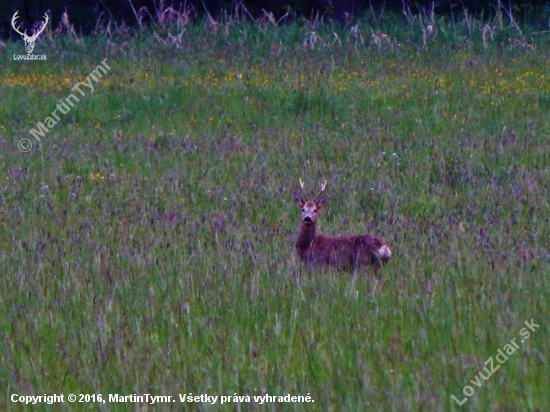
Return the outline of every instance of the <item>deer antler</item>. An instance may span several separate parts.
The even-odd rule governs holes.
[[[16,21],[19,16],[18,15],[18,11],[16,11],[12,18],[12,26],[15,32],[16,32],[22,36],[26,41],[33,41],[37,39],[40,34],[44,31],[49,21],[49,18],[46,12],[44,16],[45,21],[39,30],[34,32],[32,36],[28,36],[26,32],[26,29],[24,33],[19,30],[19,26],[16,27]]]
[[[12,21],[11,21],[14,31],[21,35],[21,36],[28,37],[25,29],[25,31],[23,34],[20,30],[19,32],[19,26],[16,27],[16,21],[18,17],[18,11],[16,11],[12,18]]]
[[[315,196],[316,201],[320,199],[321,196],[325,190],[327,184],[327,180],[326,179],[322,185],[321,184],[321,189],[319,193]]]
[[[304,183],[300,177],[299,180],[300,184],[300,188],[303,192],[305,186]]]
[[[40,34],[45,30],[49,21],[49,17],[48,17],[47,13],[45,13],[44,18],[45,20],[40,29],[34,32],[32,37],[33,39],[37,39]]]

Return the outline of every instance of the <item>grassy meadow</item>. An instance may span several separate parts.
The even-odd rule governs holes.
[[[0,53],[0,328],[2,409],[25,410],[422,411],[541,411],[550,410],[550,253],[549,197],[550,191],[550,44],[548,30],[514,25],[506,15],[481,22],[466,14],[454,19],[427,15],[373,15],[345,24],[299,21],[276,25],[229,18],[225,21],[162,21],[150,28],[100,27],[93,37],[47,35],[33,53],[47,55],[47,61],[15,61],[12,54],[25,54],[23,41],[5,42]],[[367,269],[349,273],[304,269],[293,250],[300,215],[289,194],[298,188],[301,177],[312,195],[326,179],[330,198],[320,219],[318,231],[326,235],[371,233],[389,242],[394,257],[379,273]],[[28,131],[47,118],[105,58],[110,68],[74,106],[38,142]],[[107,402],[27,405],[12,402],[10,396],[54,394],[101,394]],[[108,402],[108,394],[129,394],[171,395],[176,402],[156,405]],[[483,363],[515,339],[518,347],[489,378]],[[254,403],[254,395],[310,395],[315,403]],[[226,404],[181,403],[177,394],[229,396]],[[25,153],[17,146],[21,138],[33,146]],[[250,396],[251,402],[233,402],[233,395]],[[540,326],[526,337],[530,320]]]

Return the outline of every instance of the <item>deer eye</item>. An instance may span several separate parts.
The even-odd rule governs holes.
[[[303,209],[300,211],[305,212],[305,208],[301,208]]]
[[[317,209],[314,209],[314,213],[317,213]]]

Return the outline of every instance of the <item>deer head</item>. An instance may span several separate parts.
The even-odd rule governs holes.
[[[317,194],[313,200],[304,200],[302,196],[304,189],[304,184],[300,178],[300,192],[293,192],[293,199],[297,206],[301,208],[301,221],[303,225],[308,226],[312,226],[316,224],[317,218],[320,210],[328,199],[328,195],[323,195],[326,187],[327,181],[322,184],[320,192]]]
[[[18,25],[16,28],[16,21],[18,17],[18,12],[17,10],[13,17],[11,23],[14,31],[21,35],[25,43],[25,47],[28,54],[31,54],[34,48],[36,41],[38,37],[45,29],[48,23],[49,19],[47,14],[44,15],[45,21],[44,23],[40,23],[41,27],[33,32],[33,36],[28,36],[25,29],[25,33],[20,31]]]

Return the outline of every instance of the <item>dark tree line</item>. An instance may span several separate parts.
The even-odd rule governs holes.
[[[292,18],[302,17],[311,18],[319,16],[341,21],[359,15],[368,10],[373,10],[378,13],[387,12],[401,13],[405,9],[415,13],[428,11],[433,7],[436,14],[460,13],[467,9],[469,13],[486,15],[494,14],[499,5],[499,0],[383,0],[190,0],[184,1],[169,0],[0,0],[0,36],[7,37],[10,32],[11,16],[18,9],[23,28],[30,27],[34,22],[39,21],[46,11],[50,11],[52,26],[56,26],[59,22],[62,14],[66,9],[77,31],[84,33],[91,31],[100,17],[129,25],[136,24],[136,12],[146,7],[153,17],[159,11],[165,10],[170,7],[177,11],[185,10],[190,11],[198,18],[208,13],[215,18],[223,14],[228,15],[242,13],[255,18],[262,15],[263,11],[272,12],[277,19],[286,14]],[[518,18],[546,15],[547,20],[550,16],[550,0],[500,0],[506,9],[513,10]]]

